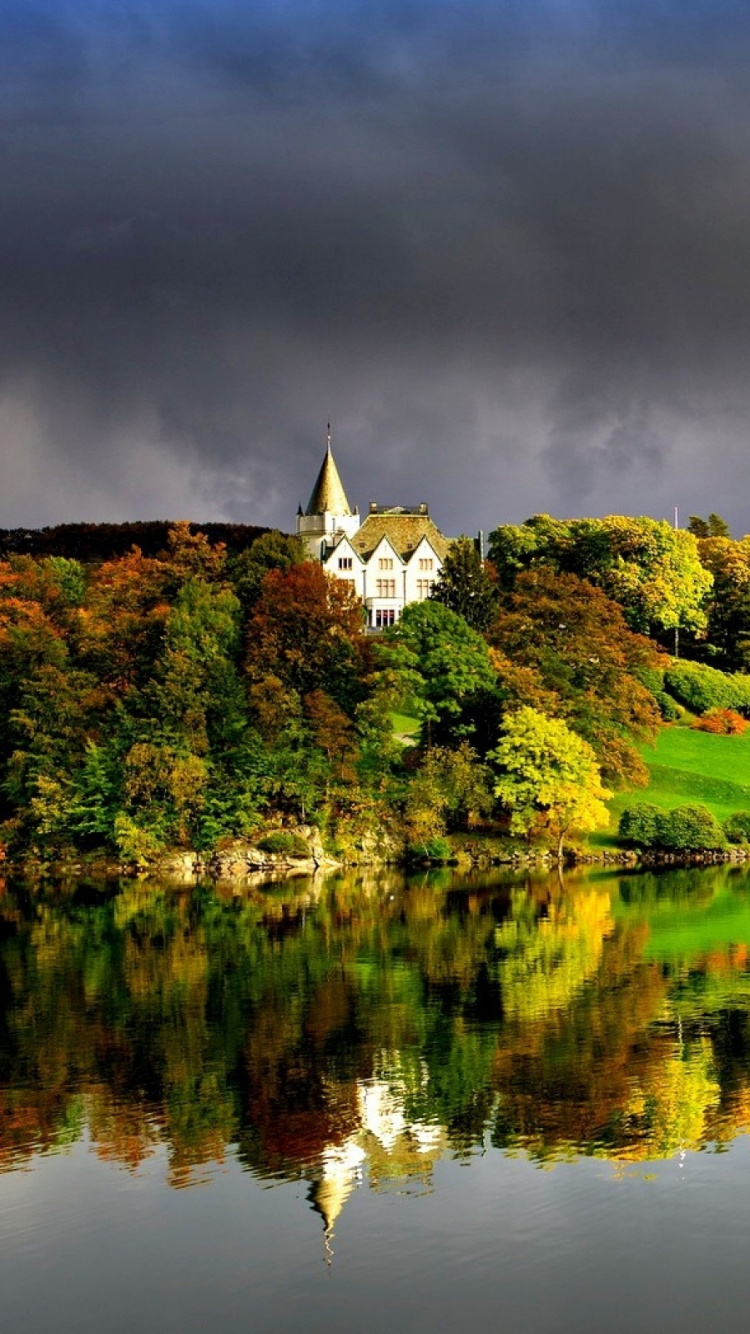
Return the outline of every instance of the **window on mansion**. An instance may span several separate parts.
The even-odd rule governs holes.
[[[419,557],[419,571],[432,571],[434,568],[434,563],[433,558],[425,557]]]
[[[378,561],[378,567],[380,571],[389,570],[393,570],[394,566],[393,557],[380,557]]]
[[[339,570],[352,570],[353,566],[353,557],[340,557],[338,560],[338,566]]]
[[[396,583],[395,579],[376,579],[376,597],[396,597]]]
[[[391,608],[389,609],[383,609],[377,608],[374,614],[374,623],[376,628],[384,628],[395,624],[395,610]]]
[[[416,581],[417,593],[417,599],[425,599],[429,597],[434,585],[435,580],[427,579],[419,579]]]

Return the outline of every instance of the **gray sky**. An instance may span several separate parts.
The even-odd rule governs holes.
[[[428,503],[448,533],[486,529],[544,510],[558,514],[722,512],[739,536],[750,525],[750,5],[725,0],[590,0],[403,1],[221,0],[0,0],[0,526],[151,517],[219,518],[292,527],[298,500],[306,502],[319,465],[330,415],[340,470],[352,502]]]

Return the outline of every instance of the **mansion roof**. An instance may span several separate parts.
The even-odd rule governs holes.
[[[350,507],[331,451],[329,438],[328,447],[311,495],[305,514],[310,516],[328,513],[343,516],[349,516],[353,513]]]
[[[368,561],[381,540],[385,537],[403,561],[408,562],[421,540],[426,537],[439,559],[444,560],[450,545],[428,515],[409,513],[376,513],[367,516],[356,533],[349,539],[351,546],[363,560]]]

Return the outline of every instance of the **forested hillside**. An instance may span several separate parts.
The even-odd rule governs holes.
[[[344,854],[385,827],[399,827],[416,853],[445,855],[445,834],[483,830],[537,840],[556,849],[608,822],[607,797],[644,786],[648,779],[642,748],[655,740],[664,719],[726,712],[750,716],[745,648],[750,627],[750,540],[675,531],[666,523],[620,517],[562,522],[541,515],[520,526],[495,529],[485,565],[468,538],[453,543],[432,600],[407,606],[400,622],[382,637],[365,634],[360,606],[347,583],[329,579],[291,536],[247,529],[220,543],[186,523],[174,524],[148,552],[139,545],[113,555],[107,526],[86,548],[87,556],[12,551],[0,567],[0,841],[10,856],[101,849],[128,861],[144,861],[174,847],[202,850],[303,820],[319,825],[330,850]],[[407,744],[393,724],[395,714],[416,718],[416,744]],[[691,663],[666,656],[676,630]]]
[[[128,523],[71,523],[37,529],[0,529],[0,559],[15,555],[29,555],[35,557],[60,556],[86,562],[108,560],[127,554],[136,544],[145,556],[155,556],[165,548],[172,523],[168,521],[143,521]],[[217,522],[202,524],[189,523],[190,533],[202,532],[211,543],[224,543],[230,552],[239,552],[250,546],[257,537],[268,530],[262,527]]]

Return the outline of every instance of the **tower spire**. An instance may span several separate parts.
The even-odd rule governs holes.
[[[309,516],[327,512],[340,517],[352,516],[352,512],[341,481],[331,448],[331,429],[329,421],[327,428],[326,445],[326,453],[305,513]]]

